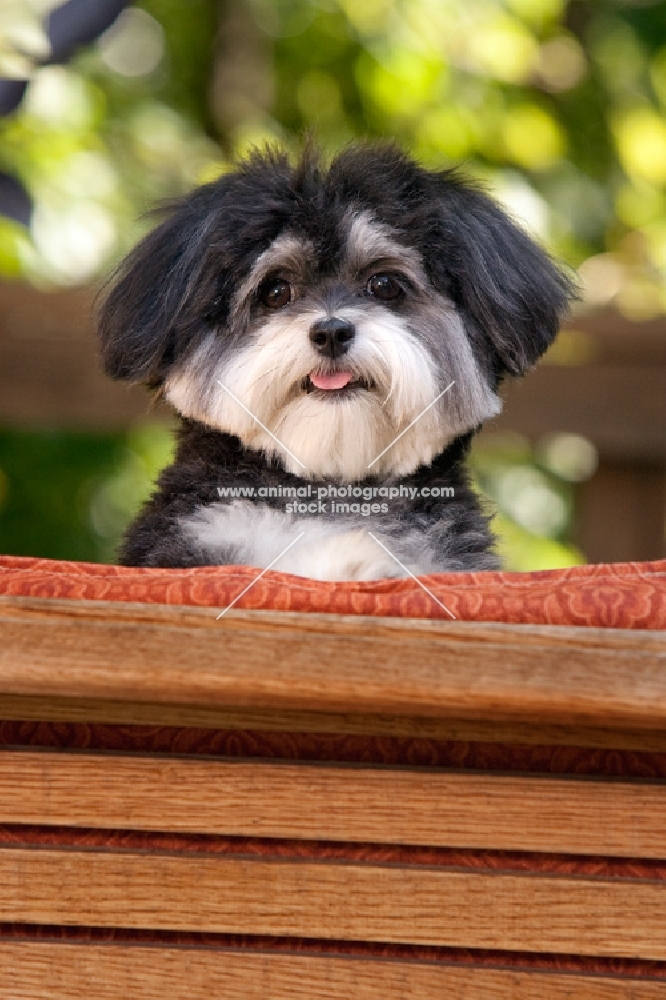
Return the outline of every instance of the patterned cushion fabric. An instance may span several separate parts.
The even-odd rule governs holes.
[[[236,608],[423,618],[455,619],[469,621],[588,626],[641,629],[666,629],[666,561],[582,566],[528,573],[489,572],[436,574],[422,577],[420,583],[411,578],[361,582],[327,583],[272,571],[259,576],[257,569],[239,566],[207,567],[186,570],[142,569],[26,557],[0,556],[0,595],[68,598],[204,606],[223,610],[249,587],[235,604]]]

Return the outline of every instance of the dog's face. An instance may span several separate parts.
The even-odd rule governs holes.
[[[233,292],[223,328],[211,330],[165,378],[165,395],[182,414],[237,435],[247,447],[278,455],[288,469],[312,477],[352,480],[388,471],[403,474],[431,461],[453,438],[498,412],[498,397],[481,373],[453,302],[436,290],[428,279],[419,250],[405,245],[406,234],[378,221],[369,207],[335,206],[326,243],[321,241],[321,220],[315,212],[300,226],[292,218],[259,255]],[[416,425],[368,468],[397,435],[422,413]],[[431,405],[453,380],[447,399]]]
[[[391,147],[356,148],[341,154],[324,174],[311,156],[293,169],[282,156],[258,155],[232,173],[194,193],[130,255],[103,309],[101,331],[104,358],[109,374],[158,385],[180,414],[239,437],[245,447],[276,456],[288,470],[310,478],[353,480],[370,475],[404,475],[429,462],[453,440],[500,411],[497,387],[504,374],[524,372],[553,340],[570,291],[568,282],[544,253],[488,199],[450,174],[429,174]]]

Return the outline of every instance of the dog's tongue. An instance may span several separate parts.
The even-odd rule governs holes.
[[[352,373],[348,371],[339,371],[329,374],[310,374],[310,380],[315,387],[322,390],[335,390],[340,389],[347,385],[352,379]]]

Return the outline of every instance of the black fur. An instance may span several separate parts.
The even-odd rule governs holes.
[[[160,476],[154,496],[127,534],[121,556],[121,563],[127,565],[188,567],[205,564],[205,553],[188,543],[178,528],[178,518],[191,515],[202,507],[219,500],[217,486],[233,481],[235,487],[307,487],[308,481],[266,462],[261,454],[245,449],[237,438],[208,429],[195,422],[186,420],[181,427],[175,460]],[[400,524],[429,531],[433,524],[446,526],[439,543],[450,570],[495,568],[496,560],[491,553],[493,540],[477,496],[470,487],[464,462],[471,439],[470,435],[459,439],[435,460],[432,465],[399,480],[405,487],[445,486],[454,488],[454,498],[405,498],[392,502],[389,532],[396,552],[400,552]],[[260,501],[276,509],[283,509],[285,500],[275,497]],[[229,562],[242,562],[242,549],[240,545],[236,553],[230,552]],[[367,479],[358,486],[378,486],[377,480]],[[357,525],[363,526],[365,519],[360,515],[356,517]]]
[[[325,171],[310,151],[295,168],[280,152],[256,153],[233,172],[199,189],[174,206],[170,217],[149,234],[122,263],[101,313],[99,325],[103,365],[110,376],[160,387],[174,365],[214,330],[232,336],[226,327],[232,296],[260,254],[286,228],[311,240],[320,269],[335,268],[342,253],[338,222],[347,209],[368,210],[420,253],[431,285],[455,304],[486,382],[495,388],[505,375],[520,375],[530,368],[552,342],[573,290],[570,280],[550,258],[483,193],[451,171],[436,173],[424,170],[391,145],[373,144],[345,149]],[[156,492],[128,533],[120,560],[128,565],[189,566],[211,561],[179,532],[178,519],[219,500],[215,489],[221,484],[249,485],[304,482],[244,447],[238,439],[190,420],[184,422],[174,463],[159,477]],[[472,434],[464,434],[427,467],[399,480],[419,487],[437,482],[455,487],[456,500],[402,501],[391,508],[391,523],[385,527],[399,548],[401,527],[422,530],[440,556],[438,569],[484,569],[496,565],[489,526],[469,485],[463,463]],[[220,560],[232,563],[243,557],[241,545]]]

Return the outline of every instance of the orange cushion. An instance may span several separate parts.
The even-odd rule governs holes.
[[[443,619],[532,624],[549,624],[644,629],[666,629],[666,560],[656,562],[591,565],[528,573],[487,572],[434,574],[420,578],[430,595],[413,579],[334,583],[316,581],[268,570],[258,581],[258,570],[240,566],[204,567],[186,570],[133,568],[26,557],[0,556],[0,594],[203,606],[224,609],[250,585],[250,589],[233,605],[238,608]]]

